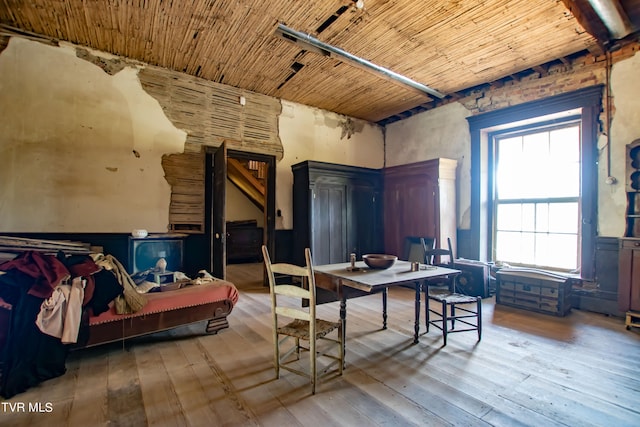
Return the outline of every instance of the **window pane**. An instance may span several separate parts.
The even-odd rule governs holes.
[[[577,267],[577,260],[578,256],[577,249],[578,242],[577,235],[553,234],[542,234],[537,236],[537,243],[538,247],[536,250],[538,256],[535,264],[547,267],[575,270]]]
[[[535,264],[535,233],[522,233],[521,242],[522,247],[521,250],[522,259],[521,259],[520,263],[532,265]]]
[[[547,232],[549,229],[549,205],[546,203],[540,203],[536,205],[536,230],[540,232]]]
[[[536,133],[523,136],[523,157],[527,159],[527,163],[544,164],[549,158],[549,141],[547,131],[542,133]]]
[[[521,233],[517,232],[503,232],[499,231],[497,234],[497,248],[496,261],[513,262],[517,263],[522,261],[522,252]]]
[[[522,212],[520,204],[504,204],[498,206],[497,213],[497,229],[507,231],[518,231],[522,229]]]
[[[546,193],[545,197],[578,197],[580,186],[580,164],[557,164],[555,165],[549,165],[553,173],[547,175],[548,179],[546,186]]]
[[[549,135],[550,139],[550,157],[556,159],[561,159],[568,163],[579,163],[580,159],[579,134],[579,126],[575,125],[567,128],[558,129],[551,131]]]
[[[579,236],[580,156],[580,129],[578,125],[572,124],[566,128],[538,131],[496,140],[496,158],[498,163],[496,167],[495,254],[496,260],[508,263],[571,270],[577,269]],[[575,200],[567,203],[567,198]]]
[[[501,199],[541,198],[548,197],[578,197],[579,191],[580,177],[579,126],[571,126],[570,128],[541,132],[525,135],[521,137],[512,137],[498,140],[498,166],[496,172],[496,185],[497,195]]]
[[[510,138],[501,139],[498,143],[498,149],[499,155],[496,170],[496,190],[501,199],[518,197],[519,190],[527,180],[518,171],[519,166],[522,162],[522,137]]]
[[[535,204],[523,204],[522,207],[522,231],[535,231]]]
[[[495,241],[496,239],[496,253],[495,255],[496,261],[505,261],[512,258],[508,254],[513,251],[508,250],[512,245],[512,241],[511,241],[513,233],[502,231],[497,231]]]
[[[551,266],[552,260],[554,259],[553,250],[553,243],[548,234],[544,233],[536,235],[535,240],[536,254],[534,262],[531,264],[538,265],[547,266]]]
[[[566,233],[578,233],[578,203],[555,203],[549,205],[549,232]]]

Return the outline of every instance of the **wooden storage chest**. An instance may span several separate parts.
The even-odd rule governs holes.
[[[570,278],[541,270],[508,268],[496,272],[496,303],[506,305],[542,313],[564,316],[571,311],[571,296],[572,282]]]

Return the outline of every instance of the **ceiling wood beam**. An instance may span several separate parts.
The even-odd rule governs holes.
[[[547,75],[548,73],[548,68],[547,66],[539,65],[531,68],[535,71],[542,77]]]
[[[610,42],[609,32],[593,9],[588,0],[562,0],[568,10],[575,18],[582,27],[597,40],[598,44],[597,46],[593,46],[587,49],[593,54],[596,55],[602,55],[606,49],[606,47]]]
[[[572,66],[571,62],[566,58],[564,57],[560,57],[562,58],[558,58],[569,70]]]

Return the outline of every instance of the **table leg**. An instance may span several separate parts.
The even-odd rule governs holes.
[[[340,315],[341,327],[341,337],[343,345],[343,356],[342,354],[343,362],[343,369],[346,368],[346,301],[347,297],[346,296],[346,292],[343,291],[340,302]]]
[[[418,338],[419,334],[419,330],[420,326],[419,327],[420,313],[420,303],[422,287],[421,282],[415,282],[415,310],[414,339],[413,343],[416,344],[419,342]]]
[[[388,288],[384,288],[382,294],[382,298],[383,308],[382,312],[383,324],[382,329],[385,330],[387,329],[387,308],[388,292]]]

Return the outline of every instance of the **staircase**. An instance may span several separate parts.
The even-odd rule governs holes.
[[[258,207],[264,211],[265,207],[266,193],[267,163],[258,161],[243,159],[227,158],[227,176],[230,181]]]

